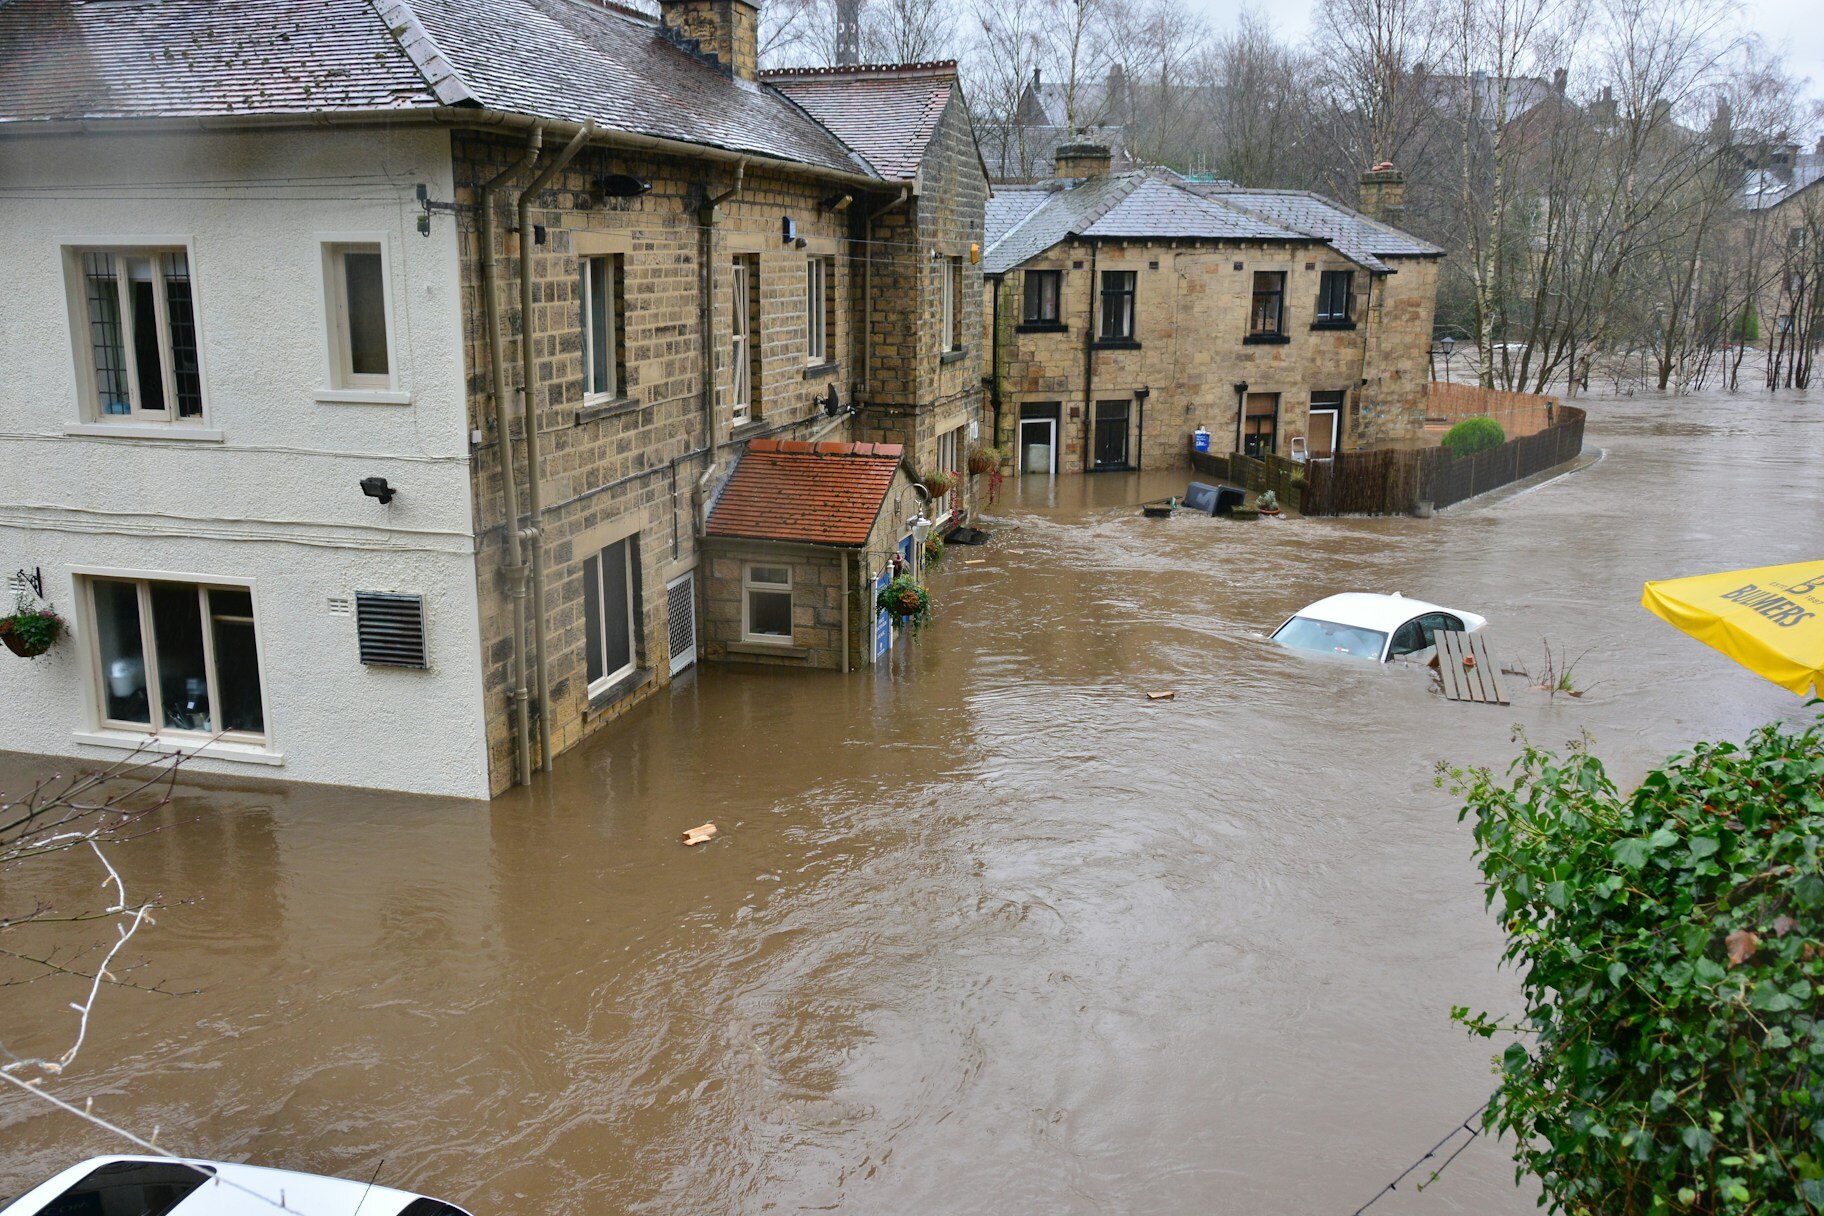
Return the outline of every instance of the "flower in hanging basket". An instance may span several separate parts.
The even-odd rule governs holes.
[[[888,615],[896,628],[904,627],[909,621],[916,633],[930,618],[930,595],[923,586],[909,576],[901,575],[892,579],[877,595],[877,608]]]
[[[954,474],[942,471],[935,471],[925,476],[924,483],[926,488],[934,498],[942,498],[948,495],[955,487],[956,479]]]
[[[975,475],[989,474],[998,471],[1002,459],[999,452],[996,448],[979,446],[971,449],[967,459],[967,467],[970,474]]]
[[[46,653],[66,628],[62,618],[48,607],[36,609],[30,607],[22,594],[12,614],[0,619],[0,641],[15,654],[28,659]]]
[[[933,564],[941,560],[946,548],[945,542],[934,532],[928,535],[924,543],[924,557],[927,564]]]

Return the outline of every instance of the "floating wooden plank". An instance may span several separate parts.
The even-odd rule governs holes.
[[[1500,705],[1509,704],[1498,687],[1496,666],[1490,658],[1481,635],[1455,631],[1439,630],[1433,634],[1445,696],[1451,700]]]
[[[1175,690],[1168,690],[1164,691],[1147,692],[1147,700],[1156,702],[1161,701],[1170,701],[1175,699],[1176,694]]]

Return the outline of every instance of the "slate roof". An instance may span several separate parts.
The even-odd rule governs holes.
[[[424,108],[440,104],[421,72],[391,34],[369,0],[298,0],[234,3],[186,0],[99,4],[65,0],[18,0],[0,6],[0,123],[39,120],[294,113],[318,110],[367,111]]]
[[[1812,153],[1801,153],[1796,156],[1790,174],[1781,174],[1772,170],[1755,170],[1746,175],[1741,196],[1743,206],[1750,210],[1764,210],[1778,205],[1824,179],[1824,150]]]
[[[594,120],[604,128],[767,156],[870,177],[874,171],[842,141],[775,89],[731,79],[667,40],[652,19],[580,0],[108,0],[14,0],[0,3],[0,126],[36,120],[301,114],[420,110],[444,105],[469,106],[562,121]]]
[[[1191,189],[1290,228],[1320,238],[1351,259],[1377,272],[1391,269],[1379,260],[1384,257],[1440,257],[1445,250],[1328,198],[1308,191],[1247,189],[1226,183],[1191,184]]]
[[[1444,251],[1322,196],[1302,191],[1247,190],[1228,183],[1190,183],[1146,171],[1022,187],[1000,187],[989,204],[985,227],[984,274],[1005,273],[1071,236],[1114,239],[1197,239],[1259,242],[1320,241],[1375,273],[1391,273],[1383,256],[1440,256]]]
[[[1254,241],[1301,241],[1308,236],[1219,201],[1199,196],[1182,185],[1143,173],[1116,174],[1024,190],[1008,189],[1009,198],[1000,210],[987,216],[983,273],[1002,274],[1071,236],[1141,239],[1200,239]],[[1012,219],[1005,229],[997,229],[996,222]]]
[[[708,536],[792,542],[858,548],[866,544],[904,458],[903,445],[882,443],[808,442],[762,439],[751,441],[712,509],[706,529]]]
[[[956,61],[762,71],[761,80],[775,87],[866,158],[882,177],[906,182],[916,177],[923,156],[958,82]]]

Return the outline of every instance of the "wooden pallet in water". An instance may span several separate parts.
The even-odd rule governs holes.
[[[1456,631],[1439,630],[1434,633],[1438,664],[1446,697],[1452,700],[1501,705],[1509,703],[1498,687],[1496,666],[1490,658],[1482,635]]]

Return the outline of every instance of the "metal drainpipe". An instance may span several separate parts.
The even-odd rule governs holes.
[[[866,216],[864,228],[864,315],[863,338],[863,376],[864,392],[872,394],[874,386],[872,368],[872,307],[873,225],[876,220],[890,211],[904,204],[910,196],[910,189],[903,186],[898,197]]]
[[[717,453],[715,409],[716,377],[715,239],[716,209],[742,191],[747,159],[737,161],[734,181],[730,188],[711,198],[706,198],[698,213],[700,236],[700,308],[703,403],[705,447],[709,454],[709,464],[697,481],[692,498],[693,536],[701,536],[706,528],[707,488],[720,463]]]
[[[1001,339],[1000,326],[1001,297],[1004,289],[1004,277],[997,276],[992,279],[994,286],[991,309],[991,352],[989,384],[993,414],[993,440],[991,446],[998,448],[1001,443],[1002,409],[1000,358]],[[1018,468],[1016,452],[1015,467]]]
[[[1362,322],[1362,352],[1360,374],[1356,391],[1356,411],[1358,419],[1365,394],[1367,379],[1366,372],[1368,367],[1370,334],[1372,327],[1374,290],[1377,277],[1370,272]],[[1340,447],[1342,435],[1339,435],[1336,447]]]
[[[520,193],[517,210],[520,235],[520,314],[521,409],[527,464],[529,526],[526,531],[531,550],[536,692],[539,709],[539,734],[540,769],[549,771],[552,765],[549,692],[549,627],[545,597],[545,565],[542,523],[543,501],[537,423],[536,362],[531,353],[533,326],[532,259],[533,235],[530,215],[532,200],[574,157],[596,129],[590,120]]]
[[[1085,362],[1083,472],[1087,473],[1092,470],[1093,387],[1094,359],[1095,309],[1099,245],[1091,243],[1091,253],[1087,321],[1085,328]]]
[[[536,126],[529,137],[525,156],[484,185],[481,193],[483,292],[493,374],[495,417],[502,471],[507,556],[503,567],[512,608],[513,630],[514,686],[511,694],[516,742],[515,784],[529,785],[532,773],[527,681],[526,626],[527,569],[524,563],[519,525],[519,493],[513,463],[504,344],[500,321],[495,247],[498,231],[494,202],[495,192],[505,180],[528,169],[539,156],[544,128]]]
[[[1247,382],[1238,382],[1235,386],[1237,402],[1237,414],[1235,434],[1234,452],[1238,454],[1242,452],[1242,435],[1243,417],[1245,406],[1245,395],[1247,391]]]

